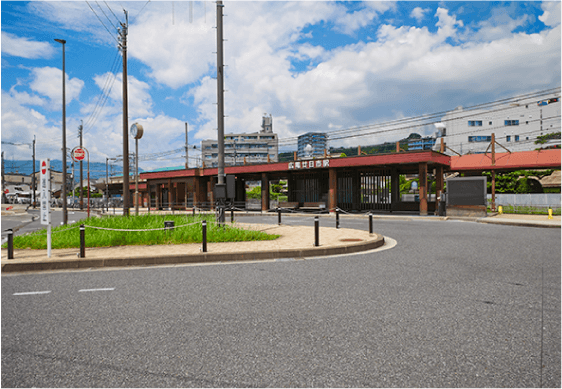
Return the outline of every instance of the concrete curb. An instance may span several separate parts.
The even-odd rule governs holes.
[[[502,225],[515,226],[526,227],[549,228],[561,228],[562,226],[555,224],[547,222],[523,221],[515,219],[511,220],[500,220],[488,219],[482,218],[482,219],[475,220],[479,223],[491,224]]]
[[[57,270],[114,267],[170,265],[177,264],[244,261],[265,260],[294,257],[298,258],[324,256],[355,253],[374,249],[383,246],[385,242],[383,235],[373,234],[376,238],[365,242],[355,243],[343,246],[310,248],[306,249],[293,249],[229,253],[202,253],[193,255],[168,255],[164,254],[157,257],[117,257],[109,259],[87,259],[88,252],[86,249],[86,258],[82,259],[60,260],[54,260],[46,262],[37,262],[3,263],[1,273]]]

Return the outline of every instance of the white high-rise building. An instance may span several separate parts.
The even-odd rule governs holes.
[[[273,133],[272,126],[272,116],[265,114],[262,119],[262,130],[254,133],[229,134],[225,134],[225,166],[243,165],[245,160],[247,164],[274,162],[278,162],[278,139],[277,134]],[[206,167],[218,167],[218,140],[204,140],[201,145],[202,157],[204,163]]]
[[[447,113],[435,126],[437,130],[437,140],[433,150],[439,150],[441,142],[439,138],[443,137],[447,148],[445,153],[450,155],[454,154],[453,150],[460,154],[477,153],[485,153],[491,141],[492,134],[495,134],[495,140],[510,151],[525,151],[557,145],[560,147],[560,139],[559,135],[540,144],[535,143],[539,137],[560,132],[561,126],[560,93],[556,93],[540,100],[532,99],[513,100],[503,105],[497,105],[493,108],[464,110],[461,106]],[[496,152],[506,152],[500,147],[496,146]]]

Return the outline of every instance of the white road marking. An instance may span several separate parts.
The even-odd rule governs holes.
[[[33,292],[27,292],[15,293],[13,294],[14,296],[19,295],[29,295],[46,294],[51,293],[51,291],[37,291]]]
[[[112,291],[116,289],[114,288],[97,288],[95,289],[83,289],[78,291],[81,292],[86,292],[103,291]]]

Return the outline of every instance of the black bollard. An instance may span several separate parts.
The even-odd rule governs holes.
[[[231,207],[231,223],[234,223],[234,211]]]
[[[13,248],[13,231],[12,229],[8,229],[7,233],[8,233],[8,255],[8,259],[14,259]]]
[[[317,247],[319,246],[319,219],[317,215],[314,220],[315,226],[315,242],[314,246]]]
[[[281,210],[278,206],[277,208],[278,218],[278,225],[281,225]]]
[[[373,218],[371,213],[369,213],[369,233],[372,234],[373,232]]]
[[[82,225],[80,225],[80,258],[85,258],[85,227],[82,223]]]
[[[336,227],[338,230],[340,225],[339,216],[339,208],[336,208]]]
[[[195,206],[193,206],[192,211],[192,216],[195,216]]]
[[[207,252],[207,224],[206,220],[203,220],[202,223],[202,250],[203,252]]]

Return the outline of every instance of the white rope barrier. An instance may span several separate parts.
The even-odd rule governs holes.
[[[193,222],[195,223],[190,223],[183,225],[171,227],[167,227],[150,229],[118,229],[99,227],[94,226],[84,225],[84,227],[101,230],[115,231],[130,232],[139,232],[158,231],[169,230],[171,229],[180,228],[197,224],[200,224],[200,222]]]

